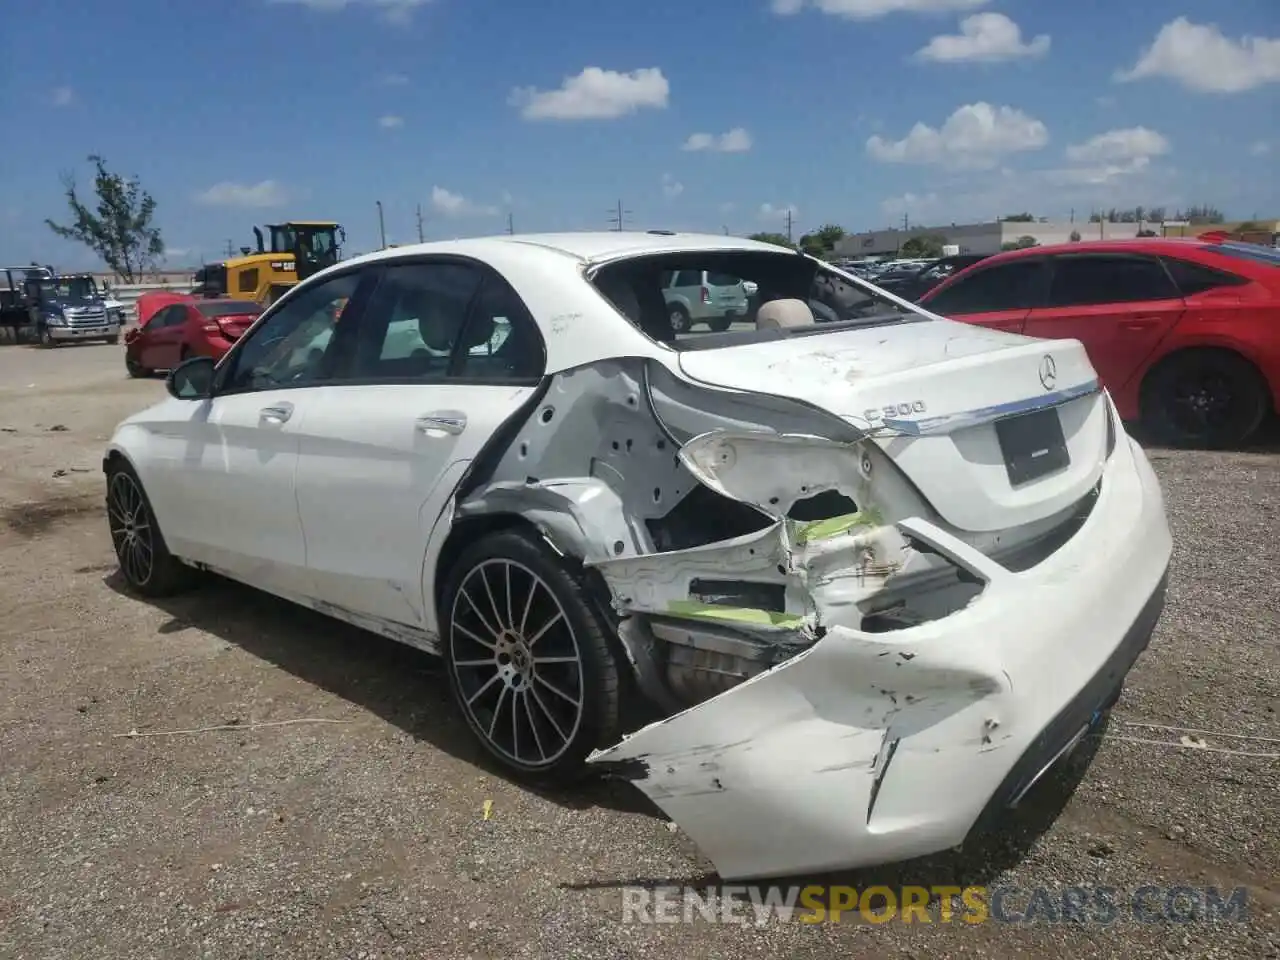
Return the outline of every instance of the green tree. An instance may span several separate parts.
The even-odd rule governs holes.
[[[1068,238],[1072,242],[1080,242],[1082,238],[1078,230],[1073,230]]]
[[[62,177],[72,222],[64,226],[47,219],[46,224],[58,236],[86,245],[127,284],[137,282],[164,254],[164,243],[159,230],[153,223],[156,204],[154,198],[141,187],[136,177],[126,177],[108,170],[104,158],[95,154],[87,158],[95,166],[94,189],[97,209],[92,209],[81,200],[73,173]]]
[[[1153,238],[1158,237],[1158,233],[1153,230],[1144,228],[1136,232],[1136,237],[1141,238]]]
[[[749,235],[749,239],[761,242],[773,244],[784,247],[793,248],[796,246],[785,235],[774,232],[760,232]]]
[[[1027,235],[1023,235],[1015,240],[1004,242],[1000,248],[1004,251],[1024,249],[1039,246],[1038,242],[1034,237]]]
[[[1176,219],[1184,219],[1189,221],[1193,224],[1216,224],[1223,223],[1225,218],[1221,210],[1208,205],[1195,205],[1185,210],[1187,211]]]
[[[934,234],[924,234],[909,238],[900,246],[900,253],[903,257],[918,258],[937,258],[942,256],[942,248],[946,241],[945,237]]]
[[[1028,212],[1017,213],[1019,214],[1008,215],[999,219],[1004,222],[1035,222],[1036,219],[1034,215]]]

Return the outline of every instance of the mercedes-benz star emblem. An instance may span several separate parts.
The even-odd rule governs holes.
[[[1043,387],[1046,391],[1051,390],[1054,386],[1056,382],[1056,363],[1051,355],[1045,355],[1040,363],[1039,372],[1040,381]]]

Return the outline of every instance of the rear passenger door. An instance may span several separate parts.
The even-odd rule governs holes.
[[[982,267],[954,278],[926,294],[919,303],[926,309],[942,316],[987,327],[1022,333],[1024,322],[1033,308],[1042,305],[1047,291],[1048,269],[1043,257],[1023,256]]]
[[[312,596],[385,627],[399,623],[434,634],[436,627],[430,589],[424,590],[424,558],[432,530],[466,470],[496,432],[537,391],[545,366],[545,351],[534,321],[511,287],[489,267],[472,261],[452,259],[394,262],[386,266],[366,310],[361,312],[352,337],[344,328],[334,380],[309,414],[308,429],[302,440],[296,486]]]
[[[1048,338],[1074,338],[1082,342],[1104,385],[1116,391],[1126,383],[1183,315],[1186,307],[1179,290],[1158,258],[1139,254],[1083,253],[1056,255],[1052,260],[1052,276],[1047,304],[1031,313],[1023,329],[1027,335]]]

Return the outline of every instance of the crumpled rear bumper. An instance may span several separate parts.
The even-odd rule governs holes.
[[[1076,534],[1046,560],[1024,572],[1011,572],[926,521],[907,521],[903,527],[988,583],[971,605],[942,619],[887,633],[866,633],[834,625],[805,652],[704,703],[644,728],[590,760],[629,777],[693,839],[726,879],[750,879],[884,863],[932,853],[959,844],[975,827],[997,822],[1003,810],[1117,693],[1124,676],[1145,645],[1162,609],[1171,542],[1158,483],[1141,450],[1123,435],[1105,469],[1095,507]]]

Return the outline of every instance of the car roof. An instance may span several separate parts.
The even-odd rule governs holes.
[[[997,253],[986,259],[1003,261],[1028,256],[1069,253],[1134,253],[1165,254],[1184,253],[1192,248],[1212,246],[1199,238],[1132,238],[1126,239],[1079,241],[1045,245]]]
[[[709,251],[724,252],[765,252],[799,255],[788,248],[749,239],[716,234],[625,231],[584,231],[576,232],[500,235],[406,245],[366,254],[343,263],[371,262],[383,259],[398,259],[420,255],[453,255],[474,257],[482,260],[498,251],[509,254],[518,250],[539,251],[551,256],[572,258],[586,264],[596,263],[629,256],[685,253]]]

